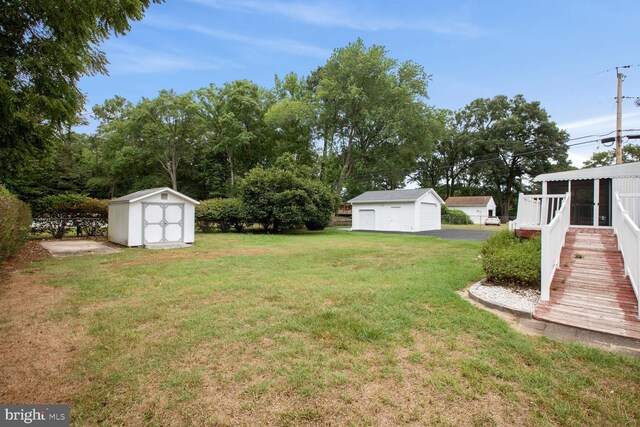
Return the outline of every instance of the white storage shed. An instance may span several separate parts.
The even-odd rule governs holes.
[[[434,190],[429,188],[382,191],[372,191],[366,192],[348,201],[352,206],[352,230],[392,231],[415,232],[420,231],[437,230],[441,229],[441,206],[444,202]]]
[[[447,198],[445,202],[447,207],[465,212],[475,224],[484,224],[486,218],[496,216],[496,204],[491,196],[470,196],[454,197],[453,196]]]
[[[195,207],[199,202],[185,195],[166,187],[138,191],[110,201],[108,216],[108,241],[131,247],[165,243],[193,243],[195,238]]]

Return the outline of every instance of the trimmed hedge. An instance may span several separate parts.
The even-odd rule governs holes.
[[[20,200],[1,185],[0,186],[0,261],[4,260],[18,251],[18,250],[27,239],[30,230],[32,219],[31,212],[28,205]]]
[[[48,232],[55,238],[62,238],[68,230],[75,229],[78,235],[94,236],[102,233],[106,230],[108,214],[108,201],[96,199],[78,194],[60,194],[41,198],[32,202],[32,207],[34,214],[34,232]]]
[[[460,224],[469,225],[474,223],[469,216],[464,212],[460,210],[448,208],[445,204],[441,205],[441,209],[442,223],[449,224]]]
[[[532,287],[536,288],[540,286],[541,248],[541,240],[539,236],[528,239],[516,237],[512,232],[505,230],[496,233],[484,243],[481,251],[483,268],[489,283],[498,285]]]
[[[215,198],[202,201],[195,209],[195,217],[196,223],[200,230],[207,232],[213,231],[216,227],[224,232],[228,232],[233,228],[237,231],[241,231],[247,222],[245,209],[241,200],[236,198],[229,198],[225,199],[219,198]]]

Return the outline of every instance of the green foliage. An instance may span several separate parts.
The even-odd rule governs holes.
[[[541,240],[539,236],[528,239],[518,238],[511,231],[505,230],[496,233],[484,243],[481,251],[483,268],[489,282],[496,285],[512,285],[538,288],[540,284],[541,252]]]
[[[521,95],[517,95],[512,98],[502,95],[493,98],[477,99],[473,101],[458,113],[457,119],[460,123],[461,137],[476,148],[475,157],[483,159],[483,163],[478,163],[476,172],[480,174],[483,181],[490,183],[492,191],[501,208],[502,216],[509,215],[511,208],[511,199],[518,190],[522,188],[524,178],[533,176],[568,166],[566,141],[569,135],[557,126],[537,101],[529,102]]]
[[[17,198],[0,185],[0,261],[4,260],[15,253],[26,240],[30,230],[32,218],[29,206]]]
[[[416,152],[428,152],[432,139],[430,135],[430,110],[423,101],[426,97],[428,76],[422,67],[410,61],[400,62],[387,56],[387,50],[381,46],[367,46],[359,39],[343,48],[336,49],[325,65],[319,69],[313,77],[316,81],[315,98],[321,108],[319,112],[318,133],[323,135],[325,157],[324,162],[326,180],[331,181],[338,194],[345,186],[350,194],[358,194],[365,190],[399,188],[406,176],[416,168]]]
[[[84,105],[84,96],[77,85],[82,76],[106,72],[107,57],[98,48],[99,44],[113,35],[123,35],[130,29],[130,21],[142,19],[145,9],[151,4],[152,0],[116,0],[112,1],[76,0],[61,2],[54,0],[4,0],[0,6],[0,48],[2,60],[0,66],[0,150],[31,155],[34,148],[43,148],[62,128],[72,125]]]
[[[319,181],[312,178],[307,168],[296,166],[292,156],[285,156],[277,160],[275,167],[267,169],[260,167],[254,168],[245,175],[239,186],[239,196],[244,203],[248,218],[253,222],[259,223],[267,230],[271,229],[275,232],[285,229],[292,229],[301,228],[306,225],[311,229],[317,230],[326,227],[329,223],[336,206],[336,198],[328,187]]]
[[[241,231],[247,222],[245,209],[241,200],[237,198],[228,198],[226,199],[218,198],[216,199],[210,199],[202,201],[195,209],[195,218],[197,226],[203,231],[208,232],[212,232],[216,226],[223,232],[228,232],[232,227],[237,231]]]
[[[77,233],[92,236],[104,230],[108,214],[108,202],[76,194],[60,194],[41,198],[31,202],[34,214],[35,231],[44,231],[49,233],[55,238],[62,238],[68,230],[75,228]]]
[[[464,212],[460,210],[448,208],[445,204],[441,204],[441,210],[442,222],[448,224],[465,225],[469,225],[474,223],[469,216]]]
[[[615,147],[614,149],[605,151],[594,152],[590,158],[584,164],[584,168],[589,168],[613,165],[615,164]],[[640,145],[627,144],[622,147],[622,159],[623,163],[637,162],[640,161]]]

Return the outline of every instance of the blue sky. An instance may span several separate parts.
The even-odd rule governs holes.
[[[615,127],[616,66],[634,65],[625,71],[623,96],[640,97],[640,48],[638,44],[637,18],[640,14],[640,2],[636,1],[450,1],[348,1],[168,0],[165,4],[151,6],[143,21],[135,23],[127,36],[110,39],[101,47],[109,59],[109,76],[84,77],[79,86],[87,96],[87,108],[118,94],[132,101],[154,96],[160,89],[173,89],[180,92],[239,79],[249,79],[264,87],[272,87],[275,74],[282,76],[291,71],[305,75],[326,62],[333,49],[344,46],[360,37],[366,43],[386,46],[390,57],[420,63],[432,77],[429,86],[429,104],[440,108],[459,109],[478,97],[522,94],[530,101],[539,101],[557,123],[574,137],[611,132]],[[631,99],[624,101],[623,129],[640,129],[640,110]],[[593,143],[570,148],[570,156],[577,166],[594,151],[605,149]],[[79,130],[92,132],[94,125]]]

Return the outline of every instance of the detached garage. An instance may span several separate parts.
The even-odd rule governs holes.
[[[128,247],[157,244],[176,243],[193,243],[195,238],[195,207],[199,202],[167,187],[163,187],[140,191],[109,201],[108,230],[108,240]]]
[[[366,192],[348,201],[352,206],[352,230],[395,231],[414,232],[418,231],[439,230],[441,226],[441,206],[444,202],[433,189],[411,189],[407,190],[375,191]]]

